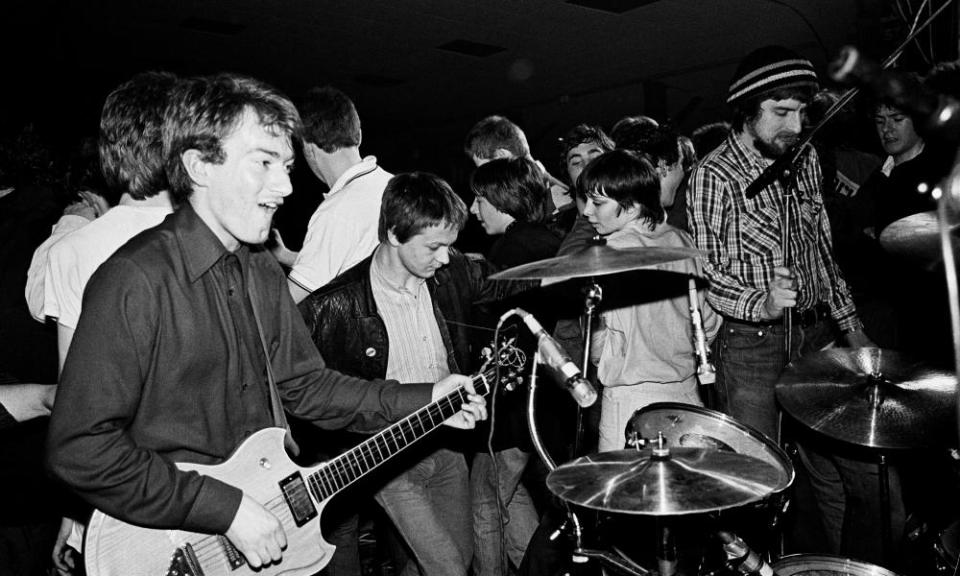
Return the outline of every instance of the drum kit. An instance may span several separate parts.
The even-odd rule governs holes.
[[[550,470],[546,487],[563,502],[577,531],[571,554],[581,562],[597,558],[606,569],[629,574],[677,574],[676,545],[667,535],[673,520],[704,515],[712,526],[719,526],[720,512],[762,506],[769,523],[763,531],[774,534],[789,498],[787,494],[795,476],[793,464],[783,449],[764,435],[726,415],[710,409],[678,403],[655,403],[637,411],[627,427],[625,450],[594,453],[557,466],[541,451]],[[788,365],[775,391],[785,413],[809,430],[826,438],[877,452],[883,468],[887,452],[956,445],[956,374],[932,369],[892,351],[878,348],[838,349],[818,352]],[[593,278],[628,271],[655,268],[700,254],[691,248],[652,248],[618,249],[596,242],[579,252],[511,268],[492,277],[505,280],[540,280],[551,283],[573,278],[589,278],[592,283],[584,313],[588,320],[599,300],[600,291]],[[582,546],[577,510],[587,509],[604,515],[653,518],[661,529],[657,544],[658,570],[647,570],[629,558]],[[728,560],[718,573],[811,575],[897,576],[882,567],[840,557],[806,554],[783,556],[768,564],[732,533],[717,530]],[[923,215],[898,223],[881,240],[891,249],[925,258],[933,257],[930,236],[938,233]],[[528,414],[535,446],[541,449],[533,421],[531,397]],[[888,490],[882,467],[880,491]]]

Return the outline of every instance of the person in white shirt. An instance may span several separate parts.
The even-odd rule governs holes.
[[[173,210],[164,169],[161,132],[167,99],[179,80],[172,74],[161,72],[139,74],[117,88],[107,98],[101,115],[99,147],[101,166],[108,189],[120,197],[118,204],[100,217],[68,234],[50,247],[47,257],[44,279],[42,316],[56,319],[57,325],[59,366],[62,370],[80,315],[83,293],[87,282],[100,265],[130,239],[145,230],[160,224]],[[54,562],[60,574],[68,574],[76,565],[71,548],[80,550],[83,526],[65,517],[53,553]]]
[[[40,322],[45,322],[47,317],[44,313],[46,296],[44,291],[46,282],[45,275],[50,248],[66,236],[106,213],[111,207],[107,200],[98,191],[82,189],[78,192],[78,199],[65,207],[62,216],[52,228],[50,236],[34,251],[28,271],[25,289],[25,296],[28,308],[33,318]]]
[[[288,281],[291,294],[297,303],[371,254],[378,243],[377,228],[383,191],[392,175],[379,167],[374,156],[362,157],[359,150],[362,138],[360,120],[354,104],[343,92],[329,86],[312,89],[298,107],[303,121],[303,155],[312,172],[330,188],[323,200],[310,219],[301,250],[297,253],[286,248],[278,233],[274,231],[275,246],[272,251],[281,264],[289,268]]]

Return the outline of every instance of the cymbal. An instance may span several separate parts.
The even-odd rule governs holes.
[[[889,252],[896,255],[914,258],[932,262],[942,260],[942,252],[938,220],[936,212],[931,211],[911,215],[896,221],[884,228],[880,235],[880,243]],[[955,233],[957,226],[953,225],[950,230]]]
[[[594,244],[572,254],[536,261],[507,269],[491,276],[494,280],[520,280],[570,278],[597,276],[635,270],[686,259],[698,257],[701,253],[694,248],[672,247],[648,247],[614,248],[604,244]]]
[[[788,365],[776,386],[776,395],[783,409],[795,419],[810,428],[831,438],[862,447],[893,450],[954,445],[956,438],[955,396],[957,387],[956,374],[931,368],[894,351],[878,348],[835,348],[812,354]]]
[[[656,449],[609,451],[581,457],[559,467],[548,475],[547,486],[555,495],[571,503],[594,509],[619,513],[660,516],[704,513],[745,505],[759,500],[772,493],[780,480],[781,472],[766,462],[748,455],[703,448],[670,448],[663,457]]]

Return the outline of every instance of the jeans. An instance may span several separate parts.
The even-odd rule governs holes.
[[[721,409],[739,422],[750,426],[772,439],[775,443],[779,441],[777,404],[775,398],[775,386],[786,364],[784,352],[785,331],[781,322],[764,327],[725,318],[717,343],[717,388]],[[833,339],[828,323],[820,321],[804,329],[794,324],[792,334],[792,360],[826,347]]]
[[[405,575],[439,576],[443,575],[466,576],[472,555],[471,509],[467,465],[463,455],[448,449],[438,449],[392,480],[376,494],[376,499],[390,518],[411,550],[417,565],[407,562],[401,573]]]
[[[896,468],[888,465],[890,501],[889,509],[882,508],[879,490],[879,461],[870,461],[857,455],[841,454],[820,442],[813,440],[798,443],[798,450],[816,499],[830,552],[884,565],[886,558],[898,558],[900,544],[904,534],[905,514],[899,475]],[[882,515],[889,515],[893,549],[884,551],[886,543],[882,541]]]
[[[494,452],[497,465],[496,475],[490,453],[480,452],[475,455],[471,472],[471,488],[473,500],[474,555],[474,576],[504,576],[510,573],[502,552],[501,542],[505,539],[506,557],[514,566],[519,568],[528,545],[540,521],[531,496],[521,482],[521,477],[530,458],[528,453],[518,448],[510,448]],[[501,512],[497,512],[497,486],[500,492]],[[501,513],[503,520],[503,531],[501,527]]]

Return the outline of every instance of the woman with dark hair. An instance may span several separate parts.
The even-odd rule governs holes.
[[[548,194],[548,187],[541,172],[533,162],[525,158],[496,159],[477,168],[470,181],[471,189],[476,197],[469,210],[478,220],[488,235],[498,236],[486,258],[501,267],[510,267],[536,260],[554,256],[561,240],[544,225],[545,202]]]
[[[599,451],[623,449],[626,424],[634,411],[654,402],[670,401],[702,405],[697,388],[695,355],[692,342],[692,327],[689,310],[689,278],[702,275],[696,260],[688,259],[660,266],[656,269],[616,276],[604,284],[604,304],[591,355],[603,388],[599,436]],[[580,176],[579,185],[588,198],[584,215],[611,248],[653,247],[693,247],[689,234],[667,223],[664,209],[660,203],[660,179],[655,167],[645,158],[626,150],[615,150],[599,157],[589,164]],[[712,339],[719,329],[720,318],[707,303],[703,291],[697,292],[707,339]]]

